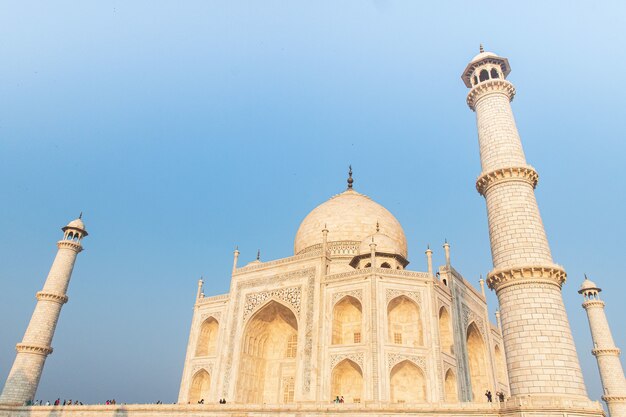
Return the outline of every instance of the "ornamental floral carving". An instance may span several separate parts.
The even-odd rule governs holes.
[[[210,375],[212,375],[213,371],[213,363],[211,362],[212,363],[207,363],[195,365],[192,369],[191,375],[193,376],[194,375],[201,370],[205,370]]]
[[[399,296],[405,296],[410,299],[411,299],[421,306],[422,299],[420,292],[415,292],[407,291],[396,289],[386,289],[386,300],[387,304],[393,299]]]
[[[468,326],[473,322],[475,323],[482,336],[485,337],[486,333],[485,328],[485,324],[483,318],[476,313],[470,308],[464,304],[462,310],[464,328],[467,330]]]
[[[350,360],[357,364],[363,369],[364,352],[356,352],[358,353],[342,354],[332,355],[331,357],[330,366],[331,370],[335,368],[336,365],[345,359]]]
[[[417,366],[426,374],[426,361],[424,357],[414,355],[410,355],[398,353],[387,353],[387,359],[388,371],[390,372],[394,366],[406,360],[407,360],[413,363]]]
[[[356,289],[358,290],[347,291],[335,293],[333,296],[332,303],[334,305],[341,299],[346,296],[350,296],[353,297],[358,300],[362,303],[362,290],[360,289]]]
[[[220,321],[221,317],[221,311],[213,311],[215,312],[210,312],[202,314],[200,322],[203,323],[204,321],[210,317],[212,317],[218,322]]]
[[[301,307],[301,286],[291,287],[274,290],[255,293],[247,294],[243,312],[243,320],[246,321],[249,316],[261,305],[263,305],[265,301],[274,298],[284,301],[292,306],[295,311],[300,315]]]

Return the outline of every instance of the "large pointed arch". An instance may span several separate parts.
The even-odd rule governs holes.
[[[345,296],[335,304],[333,308],[332,329],[332,345],[359,343],[361,342],[362,312],[362,306],[360,301],[354,297],[350,296]]]
[[[217,337],[219,329],[219,322],[213,317],[209,317],[201,324],[198,339],[196,345],[196,349],[195,356],[216,356]]]
[[[403,295],[401,295],[392,299],[388,304],[387,312],[388,328],[388,342],[393,344],[414,347],[423,345],[423,339],[422,326],[420,314],[420,309],[416,302]]]
[[[451,368],[446,371],[444,382],[444,396],[445,402],[458,402],[458,396],[457,379],[454,372]]]
[[[390,373],[390,401],[396,403],[418,403],[427,401],[426,379],[422,370],[412,362],[408,360],[404,360],[393,367]]]
[[[486,345],[482,335],[475,322],[471,322],[467,329],[467,346],[470,378],[473,401],[481,401],[484,397],[484,392],[490,388],[488,375],[487,356]]]
[[[249,319],[243,332],[236,397],[237,401],[246,404],[274,404],[294,401],[294,385],[285,381],[293,381],[297,368],[296,355],[298,344],[298,324],[296,316],[291,309],[276,300],[270,300],[255,312],[253,316]]]
[[[364,390],[363,373],[359,365],[349,359],[344,359],[336,365],[331,374],[331,387],[330,398],[333,399],[343,397],[345,402],[349,403],[362,402]]]
[[[210,374],[206,370],[202,369],[193,375],[189,393],[188,400],[190,403],[195,404],[202,400],[204,400],[205,403],[209,401],[209,393],[211,380]]]

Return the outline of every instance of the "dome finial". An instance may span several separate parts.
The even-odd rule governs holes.
[[[260,249],[258,249],[257,254],[256,260],[259,261],[260,261]]]
[[[380,226],[378,221],[377,220],[376,227],[376,232],[378,233],[380,230]]]
[[[81,219],[82,219],[83,212],[81,211],[78,218]]]
[[[484,48],[482,43],[480,43],[479,50],[480,53],[484,53]]]
[[[352,189],[354,180],[353,181],[352,174],[352,168],[350,164],[349,167],[349,176],[347,180],[348,188],[350,190]]]

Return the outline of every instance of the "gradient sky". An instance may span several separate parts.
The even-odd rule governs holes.
[[[253,260],[259,247],[264,260],[291,256],[298,223],[317,205],[344,189],[348,163],[354,165],[355,188],[387,207],[401,221],[407,235],[412,270],[426,270],[423,252],[429,242],[440,265],[444,238],[451,242],[453,266],[474,283],[492,268],[484,202],[473,185],[480,170],[475,119],[465,102],[467,91],[459,76],[480,45],[510,59],[517,94],[512,104],[529,163],[541,174],[537,195],[555,261],[565,267],[570,275],[563,292],[590,396],[599,400],[601,389],[586,319],[577,290],[585,272],[601,286],[616,344],[626,349],[624,256],[626,229],[626,141],[626,84],[622,78],[626,71],[626,6],[623,1],[563,2],[271,1],[214,1],[0,2],[0,322],[0,379],[5,380],[33,308],[55,254],[61,227],[81,213],[89,231],[68,289],[70,301],[64,307],[36,398],[70,398],[93,403],[115,398],[120,402],[173,402],[177,398],[198,277],[204,276],[207,296],[228,292],[233,248],[239,244],[242,264]],[[491,312],[498,306],[494,293],[488,294]]]

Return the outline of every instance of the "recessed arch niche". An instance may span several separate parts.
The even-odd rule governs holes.
[[[215,356],[216,352],[217,338],[219,328],[219,324],[215,318],[209,317],[201,324],[198,339],[196,346],[196,356]]]
[[[351,296],[346,296],[336,303],[333,309],[332,334],[332,345],[338,345],[345,344],[360,343],[361,337],[362,315],[362,306],[359,300]]]
[[[188,400],[191,404],[195,404],[202,400],[206,403],[209,399],[210,382],[210,374],[206,370],[202,369],[196,372],[192,378]]]
[[[421,369],[412,362],[408,360],[404,360],[393,367],[390,373],[390,401],[396,403],[413,403],[426,402],[426,379]]]
[[[389,302],[387,310],[388,328],[388,342],[392,344],[408,346],[423,346],[423,341],[422,326],[419,307],[416,302],[403,295],[400,295]]]
[[[481,401],[486,390],[490,389],[488,374],[487,357],[486,346],[483,337],[478,328],[475,322],[471,322],[467,329],[467,346],[469,367],[470,379],[471,384],[473,401]]]
[[[251,317],[245,327],[242,339],[241,357],[239,367],[236,400],[245,404],[276,404],[294,401],[294,385],[284,381],[294,381],[297,365],[296,358],[298,326],[297,318],[289,308],[275,300],[271,300]]]
[[[344,397],[344,401],[347,403],[357,403],[362,402],[363,396],[363,390],[364,386],[363,381],[363,373],[359,365],[349,359],[345,359],[336,365],[331,374],[331,390],[330,395],[331,400],[337,397]]]

